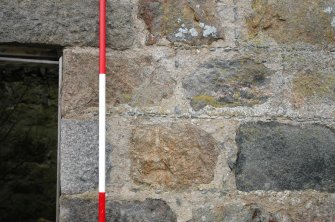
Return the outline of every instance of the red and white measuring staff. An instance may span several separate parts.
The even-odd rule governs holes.
[[[105,184],[105,155],[106,119],[106,98],[105,94],[106,90],[106,0],[100,0],[99,21],[99,186],[98,221],[101,222],[106,222],[106,211],[105,207],[106,203]]]

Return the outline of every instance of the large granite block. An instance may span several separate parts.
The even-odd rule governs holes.
[[[219,39],[223,39],[224,37],[221,23],[216,12],[216,2],[213,0],[187,0],[189,1],[181,0],[172,0],[168,1],[158,0],[139,0],[139,17],[143,19],[150,33],[150,34],[147,38],[147,44],[150,45],[155,43],[160,38],[165,37],[172,42],[181,42],[194,45],[209,44]]]
[[[320,125],[312,124],[300,126],[296,126],[274,122],[259,122],[255,123],[249,123],[241,125],[236,136],[236,141],[239,149],[236,166],[236,184],[238,189],[243,191],[260,190],[299,190],[312,189],[333,192],[335,191],[335,134],[333,129]]]
[[[5,0],[1,2],[0,13],[0,42],[5,43],[17,42],[21,43],[42,44],[48,44],[64,46],[74,45],[87,46],[98,46],[98,18],[99,6],[98,1],[86,0],[87,1],[71,0],[56,1],[50,0],[27,0],[23,1],[15,0]],[[110,0],[107,7],[108,18],[107,29],[107,45],[113,48],[124,49],[131,47],[135,38],[135,34],[133,29],[132,6],[130,2]]]
[[[168,70],[172,69],[170,60],[168,64],[162,59],[171,55],[172,51],[165,49],[158,50],[153,48],[152,50],[141,50],[111,51],[107,55],[106,97],[106,102],[107,106],[118,106],[122,104],[128,104],[132,106],[147,107],[159,105],[162,100],[170,98],[173,94],[177,84],[172,74]],[[87,108],[98,107],[98,57],[99,59],[98,50],[90,48],[72,48],[64,51],[64,63],[62,95],[62,115],[69,119],[69,114],[82,114]]]
[[[147,199],[144,201],[116,201],[106,200],[106,221],[139,222],[173,222],[177,221],[175,213],[171,209],[164,201],[156,199]],[[97,221],[98,213],[98,205],[97,200],[89,200],[77,198],[71,198],[63,197],[61,201],[60,222],[90,222]]]
[[[277,42],[282,44],[305,43],[322,46],[326,46],[330,44],[334,45],[335,23],[334,15],[335,15],[334,0],[295,0],[283,1],[261,0],[253,0],[251,5],[253,12],[247,19],[247,23],[249,30],[249,36],[252,37],[265,33]]]
[[[160,125],[143,125],[135,128],[132,133],[131,142],[131,147],[130,152],[132,164],[131,176],[135,182],[140,183],[148,184],[152,186],[160,186],[172,189],[179,189],[188,188],[197,185],[210,183],[214,178],[214,173],[219,153],[216,141],[211,135],[204,131],[196,128],[189,124],[176,124],[167,127]]]
[[[61,165],[61,176],[60,174],[61,190],[61,194],[72,194],[95,190],[98,185],[98,125],[97,121],[87,121],[65,120],[61,120],[61,157],[60,161]],[[111,166],[110,158],[111,147],[110,145],[106,144],[106,166],[107,176]]]
[[[206,62],[200,65],[195,72],[185,78],[183,82],[183,87],[186,91],[186,95],[191,99],[191,105],[193,109],[198,110],[202,109],[207,105],[214,107],[225,107],[248,106],[252,106],[266,102],[270,94],[269,89],[270,78],[273,73],[275,73],[262,64],[257,63],[250,59],[223,60],[215,59]]]

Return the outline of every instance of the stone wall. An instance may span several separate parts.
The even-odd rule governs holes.
[[[285,1],[263,0],[122,0],[110,0],[108,4],[107,145],[107,221],[176,221],[180,222],[221,221],[229,222],[242,221],[286,222],[291,221],[335,221],[335,215],[335,79],[334,75],[335,39],[335,0],[289,0]],[[63,79],[61,90],[61,174],[60,221],[95,221],[97,216],[98,142],[98,95],[97,1],[4,1],[0,10],[1,23],[0,42],[11,42],[63,45]]]

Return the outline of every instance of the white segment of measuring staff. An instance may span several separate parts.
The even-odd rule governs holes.
[[[104,74],[99,74],[99,191],[100,193],[105,192],[105,153],[106,123],[106,118],[105,120],[106,112],[106,103],[105,99],[106,85],[106,75]]]

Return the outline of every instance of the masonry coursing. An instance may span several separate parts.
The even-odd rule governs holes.
[[[334,81],[335,29],[333,22],[335,14],[335,0],[284,1],[260,0],[219,0],[166,1],[156,0],[108,1],[107,102],[107,126],[108,160],[107,191],[108,221],[181,221],[335,221],[335,202],[334,185],[335,181],[334,100],[335,85]],[[62,122],[61,157],[61,221],[91,221],[96,219],[97,177],[97,136],[98,51],[97,46],[97,1],[4,1],[0,16],[6,19],[1,22],[0,42],[55,44],[63,47],[63,79],[61,90]]]

